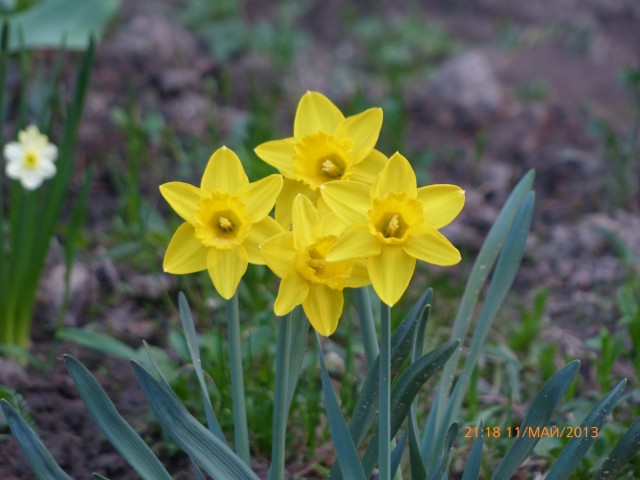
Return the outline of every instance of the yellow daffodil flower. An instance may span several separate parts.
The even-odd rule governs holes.
[[[317,92],[308,91],[300,100],[294,120],[293,137],[266,142],[258,146],[254,151],[262,160],[279,170],[284,177],[284,184],[276,206],[276,220],[287,229],[291,222],[291,208],[295,197],[301,193],[309,198],[316,204],[320,195],[319,187],[326,182],[338,180],[353,180],[371,185],[388,160],[381,152],[374,149],[382,124],[383,115],[381,108],[371,108],[359,114],[345,118],[339,109],[325,96]]]
[[[258,246],[267,239],[281,232],[282,228],[272,218],[268,216],[282,187],[282,176],[275,174],[250,184],[240,160],[232,150],[222,147],[211,156],[202,178],[200,188],[181,182],[172,182],[161,185],[160,192],[177,214],[185,220],[175,233],[166,251],[163,266],[166,273],[185,274],[207,270],[216,289],[224,299],[231,299],[249,263],[265,264]]]
[[[326,254],[335,244],[339,235],[344,228],[333,214],[322,217],[309,199],[299,194],[294,201],[292,212],[292,222],[293,230],[281,233],[266,241],[261,246],[261,251],[270,269],[282,279],[274,307],[275,313],[280,316],[287,314],[296,306],[301,304],[306,315],[313,327],[323,336],[329,336],[336,330],[343,308],[343,288],[348,287],[358,287],[370,284],[363,261],[347,260],[332,262],[326,260]]]
[[[406,158],[397,152],[390,159],[372,188],[354,181],[332,182],[323,185],[323,198],[329,207],[348,227],[328,253],[327,260],[337,262],[357,258],[366,258],[368,272],[374,289],[383,302],[391,306],[397,302],[405,291],[414,272],[416,259],[440,266],[454,265],[461,260],[460,252],[438,230],[447,225],[459,214],[464,204],[464,191],[455,185],[434,185],[418,188],[415,174]]]
[[[42,134],[36,126],[32,125],[19,132],[18,142],[10,142],[5,145],[3,153],[7,161],[5,172],[9,178],[17,179],[25,189],[32,190],[37,189],[45,180],[54,176],[56,171],[55,161],[58,155],[58,148],[49,142],[47,136]]]

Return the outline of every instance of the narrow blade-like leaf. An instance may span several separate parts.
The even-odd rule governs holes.
[[[519,431],[519,436],[515,441],[500,464],[493,477],[494,480],[509,480],[537,443],[541,436],[537,431],[548,425],[551,416],[559,401],[579,370],[580,364],[579,360],[574,360],[562,368],[548,380],[536,396],[526,414]]]
[[[611,452],[599,469],[595,478],[598,480],[613,480],[619,478],[618,474],[622,468],[634,458],[640,450],[640,417],[638,417],[616,444]]]
[[[142,390],[156,417],[166,434],[210,475],[215,478],[234,480],[259,480],[257,476],[250,469],[230,448],[196,420],[177,399],[173,394],[160,384],[138,363],[132,362]]]
[[[107,439],[120,454],[143,479],[156,480],[164,479],[171,480],[171,475],[167,472],[148,446],[129,425],[119,413],[100,385],[83,364],[70,355],[65,355],[64,359],[66,367],[84,403],[100,430]]]
[[[412,402],[419,390],[436,372],[440,370],[458,346],[458,341],[450,341],[433,350],[409,366],[393,386],[391,394],[391,439],[396,434],[409,412]],[[370,474],[375,465],[378,446],[378,440],[377,435],[373,435],[366,450],[363,462],[365,473]]]
[[[184,294],[180,292],[178,298],[180,316],[187,345],[193,366],[199,383],[209,430],[221,440],[226,443],[226,440],[213,410],[206,383],[202,367],[199,348],[197,335],[190,307]]]
[[[483,435],[479,435],[474,440],[470,455],[463,475],[462,480],[479,480],[482,459],[483,442],[484,438]],[[480,432],[484,430],[483,422],[481,421],[478,428]]]
[[[327,371],[323,356],[319,338],[318,336],[318,349],[320,361],[323,393],[324,402],[332,437],[337,455],[339,466],[345,478],[356,480],[367,480],[355,446],[341,412]]]
[[[20,415],[6,400],[2,399],[0,405],[12,432],[23,452],[32,471],[38,480],[72,480],[72,478],[59,467],[49,452],[35,433]]]
[[[599,402],[592,409],[580,425],[579,430],[586,435],[574,436],[563,450],[560,456],[554,463],[546,478],[548,480],[560,480],[568,478],[571,473],[586,454],[588,450],[597,437],[595,433],[599,431],[603,423],[605,418],[613,409],[620,397],[627,380],[623,380],[615,387]]]

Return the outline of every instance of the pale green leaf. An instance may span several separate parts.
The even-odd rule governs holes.
[[[120,454],[143,479],[154,480],[168,479],[172,478],[147,445],[119,413],[100,385],[82,363],[70,355],[65,355],[64,359],[66,367],[75,384],[86,407],[100,430],[107,439]]]
[[[2,399],[0,405],[11,430],[26,458],[29,466],[38,480],[73,480],[57,464],[49,452],[35,433],[26,422],[19,414],[6,400]]]
[[[42,0],[26,10],[6,17],[10,25],[10,38],[9,47],[11,51],[36,48],[57,48],[64,44],[64,48],[77,50],[87,48],[91,36],[100,37],[110,19],[114,17],[120,5],[120,0]]]
[[[259,480],[257,476],[250,469],[230,448],[196,420],[169,390],[158,383],[140,364],[133,362],[134,367],[140,386],[158,421],[167,435],[181,448],[206,472],[213,477],[228,480]]]
[[[561,369],[549,379],[538,393],[530,406],[520,427],[519,436],[515,441],[500,464],[493,477],[494,480],[509,480],[530,453],[541,437],[538,431],[542,428],[548,426],[549,420],[559,401],[579,370],[580,364],[579,360],[574,360]]]

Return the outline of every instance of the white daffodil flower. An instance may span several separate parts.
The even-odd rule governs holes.
[[[18,142],[10,142],[5,145],[3,153],[7,161],[5,172],[9,178],[19,180],[24,188],[30,190],[37,189],[45,180],[54,176],[56,172],[56,167],[54,163],[58,155],[58,148],[49,142],[47,136],[42,134],[36,126],[30,125],[24,130],[19,132]]]

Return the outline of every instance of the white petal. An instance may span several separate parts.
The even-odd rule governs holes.
[[[20,178],[24,169],[23,165],[21,161],[11,161],[7,163],[5,170],[6,173],[9,178],[16,179]]]
[[[20,180],[22,185],[25,189],[32,190],[37,189],[41,185],[43,181],[43,177],[34,170],[29,169],[25,169],[22,174]]]
[[[47,144],[39,153],[41,161],[47,161],[45,160],[54,161],[57,159],[58,153],[58,149],[55,145],[51,144]]]
[[[5,145],[3,152],[5,158],[9,161],[19,161],[21,162],[24,156],[24,150],[19,142],[10,142]]]
[[[50,160],[41,158],[40,162],[37,168],[39,174],[44,178],[50,178],[54,176],[56,172],[56,167],[54,163]]]

